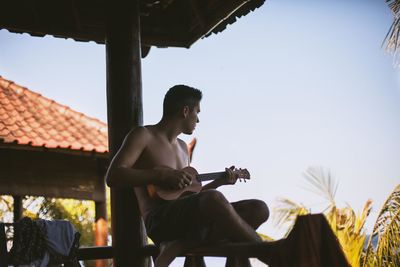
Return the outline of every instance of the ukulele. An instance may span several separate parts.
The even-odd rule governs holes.
[[[193,179],[191,184],[183,188],[179,189],[167,189],[160,187],[156,185],[149,185],[148,190],[150,197],[154,198],[158,197],[165,200],[174,200],[180,197],[190,193],[197,193],[201,191],[202,187],[202,181],[207,181],[222,178],[226,176],[226,171],[202,174],[198,174],[197,170],[192,167],[186,167],[181,169],[193,175],[196,179]],[[250,174],[247,169],[233,169],[233,173],[238,175],[238,180],[245,179],[243,180],[250,179]]]

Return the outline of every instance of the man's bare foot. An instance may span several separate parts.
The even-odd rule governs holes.
[[[176,257],[189,249],[190,249],[196,246],[196,243],[190,240],[186,240],[180,239],[181,240],[177,240],[162,242],[160,245],[160,252],[156,259],[155,258],[154,267],[167,267]]]

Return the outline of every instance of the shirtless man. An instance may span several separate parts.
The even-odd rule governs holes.
[[[178,85],[171,88],[164,97],[162,120],[156,124],[135,128],[128,133],[120,149],[112,160],[106,176],[107,186],[114,187],[125,186],[134,187],[141,213],[145,222],[148,235],[155,243],[160,245],[161,251],[156,261],[156,266],[167,266],[172,259],[163,258],[163,252],[177,244],[172,240],[196,240],[200,241],[224,239],[240,242],[252,241],[261,242],[260,238],[254,230],[268,219],[269,213],[267,205],[262,200],[245,200],[233,203],[229,203],[222,193],[214,189],[222,185],[235,184],[238,178],[230,168],[226,168],[226,177],[215,180],[203,186],[201,192],[178,198],[177,200],[167,201],[151,197],[148,191],[148,185],[155,185],[167,188],[180,189],[189,185],[194,178],[191,174],[181,169],[189,165],[189,155],[186,143],[177,137],[182,133],[191,135],[199,122],[200,102],[203,94],[197,89],[182,85]],[[249,266],[248,260],[227,259],[227,266]]]

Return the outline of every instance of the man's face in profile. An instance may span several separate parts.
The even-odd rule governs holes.
[[[188,111],[187,115],[185,119],[185,125],[183,133],[186,134],[192,134],[195,129],[197,123],[199,123],[198,113],[200,113],[200,103],[198,103],[192,108],[188,107]]]

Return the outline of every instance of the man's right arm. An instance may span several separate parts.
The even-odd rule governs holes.
[[[143,127],[138,127],[127,134],[120,148],[112,160],[108,169],[106,176],[106,184],[111,187],[130,186],[134,187],[137,186],[141,186],[149,184],[156,183],[156,180],[161,174],[159,170],[147,169],[145,170],[132,168],[137,161],[149,142],[150,136],[147,129]]]

